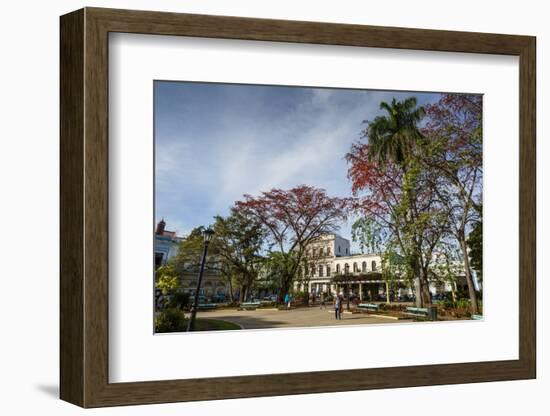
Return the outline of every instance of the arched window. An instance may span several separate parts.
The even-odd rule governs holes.
[[[331,274],[331,267],[328,263],[326,266],[326,272],[327,276],[330,276]]]
[[[315,265],[313,264],[311,264],[310,268],[311,272],[311,276],[315,276]]]
[[[336,273],[339,274],[340,272],[340,266],[338,263],[336,266]]]
[[[353,265],[353,272],[356,273],[358,272],[358,267],[356,262],[354,262]]]
[[[319,265],[319,277],[323,277],[323,265]]]
[[[348,274],[349,272],[349,264],[347,263],[345,263],[344,268],[345,274]]]
[[[327,256],[330,256],[331,255],[331,251],[330,247],[327,247]]]
[[[324,251],[322,247],[319,249],[319,256],[322,257],[323,255],[323,251]]]
[[[366,273],[367,269],[367,265],[366,261],[363,261],[362,264],[362,272],[365,273]]]
[[[372,270],[373,271],[377,270],[376,269],[376,261],[373,260],[371,264]]]

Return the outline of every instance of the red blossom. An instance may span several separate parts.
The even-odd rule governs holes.
[[[348,209],[351,203],[351,198],[328,197],[325,190],[305,185],[301,185],[289,190],[277,189],[275,188],[256,197],[249,195],[244,195],[244,200],[236,202],[236,208],[241,211],[258,219],[270,232],[274,240],[278,244],[281,251],[285,251],[285,245],[290,244],[289,250],[306,246],[308,242],[324,233],[333,232],[338,228],[339,223],[347,218]]]

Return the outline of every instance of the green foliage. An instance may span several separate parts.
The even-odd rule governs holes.
[[[167,306],[172,308],[176,308],[182,310],[183,310],[191,305],[191,298],[189,293],[180,289],[176,290],[169,296]]]
[[[390,244],[387,248],[382,254],[382,278],[387,281],[390,282],[398,278],[402,278],[409,281],[412,280],[413,277],[403,256],[399,254],[394,244]]]
[[[190,295],[186,292],[184,292],[181,281],[177,275],[173,263],[159,268],[156,273],[156,281],[155,285],[157,289],[160,289],[162,294],[164,297],[164,302],[163,309],[177,309],[182,310],[189,306],[190,302]]]
[[[155,319],[155,333],[178,332],[182,332],[186,330],[187,322],[184,313],[180,309],[174,308],[167,308],[160,312]]]
[[[179,246],[178,254],[173,261],[174,268],[177,274],[190,273],[197,273],[199,269],[204,247],[204,241],[203,232],[205,227],[201,226],[193,229],[186,238],[182,240]],[[211,255],[215,254],[213,250],[209,250],[209,255],[205,266],[206,270],[213,268],[213,264],[210,260],[215,258]]]
[[[174,269],[173,265],[167,265],[159,268],[156,273],[157,275],[156,288],[160,289],[163,295],[168,295],[173,292],[180,287],[180,282]]]
[[[215,236],[212,242],[212,250],[216,253],[218,261],[217,268],[229,283],[234,284],[241,288],[241,292],[245,288],[251,289],[254,285],[264,261],[261,254],[266,238],[266,231],[258,220],[233,208],[228,217],[216,216],[214,226]]]
[[[469,299],[458,299],[456,302],[456,307],[462,309],[469,309],[470,305],[470,303]]]
[[[394,97],[391,103],[381,102],[380,109],[385,110],[385,115],[377,116],[373,121],[368,122],[368,126],[363,135],[369,138],[369,158],[383,165],[389,162],[393,162],[401,166],[406,164],[417,142],[421,140],[422,135],[417,125],[425,113],[423,107],[417,107],[417,101],[416,97],[410,97],[402,101],[397,101]]]
[[[477,275],[480,280],[482,279],[483,265],[482,257],[483,253],[483,247],[482,222],[478,220],[474,225],[468,237],[467,242],[469,249],[470,263],[471,267],[475,270]]]
[[[351,234],[352,232],[352,241],[359,243],[360,251],[363,253],[367,250],[375,252],[380,252],[384,248],[388,234],[384,227],[382,227],[375,221],[367,217],[363,217],[356,220],[352,225]]]
[[[301,264],[297,253],[293,251],[284,253],[277,251],[273,251],[268,254],[265,262],[265,266],[268,280],[270,281],[273,288],[284,288],[286,280],[289,275],[294,274]]]

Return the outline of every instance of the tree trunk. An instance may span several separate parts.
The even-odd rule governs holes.
[[[414,282],[415,302],[415,306],[421,308],[426,306],[425,288],[424,290],[425,284],[422,273],[418,258],[411,260],[411,264],[410,264],[414,274]]]
[[[416,307],[423,307],[422,285],[421,279],[420,275],[416,276],[415,275],[414,282],[415,304]]]
[[[477,294],[474,285],[470,267],[468,254],[466,241],[465,237],[465,233],[462,228],[458,233],[458,237],[463,256],[465,277],[467,282],[468,289],[471,306],[471,310],[473,314],[478,314]]]
[[[456,282],[451,282],[451,287],[452,301],[455,302],[457,301],[457,297]]]
[[[234,300],[234,294],[232,282],[230,277],[228,283],[229,284],[229,288],[230,302],[232,303]]]
[[[246,285],[242,285],[240,289],[239,300],[241,303],[246,301],[247,294],[248,290],[248,288]]]
[[[425,307],[431,305],[431,293],[429,289],[429,282],[427,281],[425,281],[423,285],[423,302],[425,306]]]
[[[429,286],[429,271],[427,267],[422,266],[421,268],[423,285],[422,286],[423,302],[425,307],[431,305],[431,294]]]

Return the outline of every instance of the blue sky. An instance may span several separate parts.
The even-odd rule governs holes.
[[[379,102],[416,96],[420,105],[439,100],[440,94],[340,89],[155,81],[155,220],[165,219],[168,228],[183,236],[196,226],[211,224],[213,215],[227,215],[231,206],[245,194],[255,195],[275,187],[286,189],[302,184],[324,188],[330,196],[349,196],[351,191],[344,157],[353,142],[359,140],[364,120],[370,120],[380,113]],[[350,239],[351,224],[343,224],[339,234]]]

